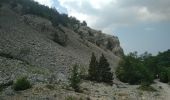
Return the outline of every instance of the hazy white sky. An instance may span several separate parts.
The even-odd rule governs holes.
[[[121,45],[126,53],[134,51],[138,51],[140,53],[147,51],[152,53],[155,54],[159,51],[164,51],[168,49],[170,49],[170,0],[34,0],[46,5],[47,5],[51,7],[55,7],[62,13],[66,13],[70,16],[74,16],[78,19],[82,21],[85,20],[88,24],[90,27],[101,30],[106,33],[109,34],[117,35],[120,39]]]

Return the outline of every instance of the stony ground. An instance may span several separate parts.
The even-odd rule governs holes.
[[[83,81],[81,84],[81,88],[82,92],[81,93],[77,93],[75,92],[69,87],[65,85],[61,84],[44,84],[40,83],[35,85],[30,89],[18,92],[12,90],[10,86],[3,90],[0,94],[0,100],[169,100],[170,86],[167,84],[156,81],[152,86],[158,91],[153,92],[143,91],[138,89],[139,86],[137,85],[130,85],[122,83],[117,84],[113,84],[113,86],[108,85],[103,83],[96,83],[88,81]]]

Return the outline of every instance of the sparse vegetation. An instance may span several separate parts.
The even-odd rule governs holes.
[[[13,86],[14,90],[17,91],[25,90],[31,88],[31,84],[30,83],[27,79],[27,77],[22,77],[18,79],[17,79]]]
[[[30,64],[28,62],[22,59],[21,58],[20,54],[16,56],[14,56],[10,53],[8,53],[0,52],[0,56],[3,57],[10,59],[20,60],[21,61],[27,64]]]
[[[78,100],[76,97],[72,96],[67,96],[65,100]]]
[[[28,55],[30,52],[31,51],[30,48],[24,47],[25,48],[21,48],[18,55],[18,58],[22,58]]]
[[[81,97],[79,98],[75,96],[68,96],[64,99],[67,100],[91,100],[90,97],[84,98]]]
[[[79,87],[81,80],[80,73],[78,71],[78,66],[76,63],[73,67],[70,79],[70,85],[74,90],[76,92],[80,92],[80,85]]]
[[[138,89],[145,91],[152,91],[150,92],[158,91],[156,89],[151,86],[149,85],[151,84],[144,83],[140,85]]]
[[[47,88],[51,90],[54,90],[55,89],[54,85],[50,84],[47,84],[46,87]]]

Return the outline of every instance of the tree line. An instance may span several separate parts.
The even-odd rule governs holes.
[[[82,23],[74,17],[71,16],[70,18],[67,14],[61,14],[54,8],[50,8],[47,6],[42,5],[37,2],[36,2],[32,0],[0,0],[0,4],[2,6],[1,4],[3,3],[7,3],[11,5],[12,8],[14,8],[18,6],[19,5],[17,4],[22,5],[21,13],[24,14],[31,14],[39,16],[47,19],[51,21],[53,25],[54,26],[58,26],[60,24],[64,26],[67,26],[69,24],[73,25],[78,24],[85,24],[87,25],[85,21]]]
[[[126,82],[132,84],[141,84],[145,83],[150,84],[152,83],[154,79],[160,79],[161,82],[165,82],[166,83],[170,82],[170,50],[168,50],[164,52],[161,52],[157,55],[156,56],[152,56],[151,54],[146,52],[143,54],[139,56],[138,54],[137,56],[137,52],[131,53],[127,54],[129,55],[124,55],[124,56],[117,69],[116,72],[117,77],[121,80],[119,81]]]

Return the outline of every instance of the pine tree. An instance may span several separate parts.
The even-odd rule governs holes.
[[[89,66],[89,70],[88,71],[90,80],[94,81],[95,80],[97,79],[97,67],[98,63],[94,54],[95,53],[92,53],[91,60]]]
[[[76,63],[73,67],[71,76],[70,80],[71,84],[69,85],[76,91],[74,92],[79,92],[80,90],[79,83],[80,85],[81,80],[80,75],[78,71],[78,66]]]
[[[113,75],[112,71],[111,73],[111,67],[110,69],[109,64],[107,60],[102,53],[102,56],[100,58],[97,70],[98,76],[98,77],[97,81],[101,82],[112,83]]]

